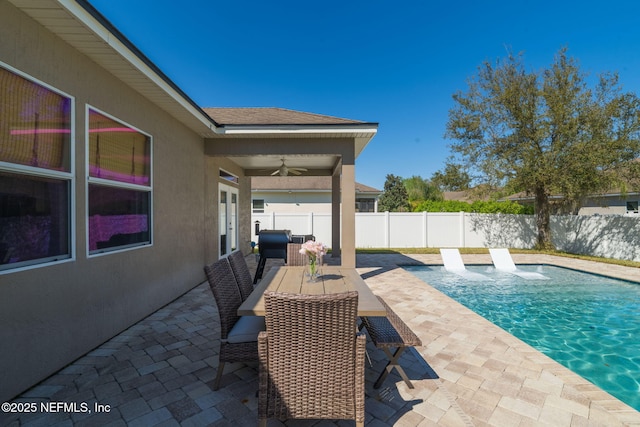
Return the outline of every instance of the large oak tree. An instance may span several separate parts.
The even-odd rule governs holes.
[[[577,61],[567,56],[567,51],[564,47],[556,54],[552,66],[537,72],[525,70],[522,55],[509,54],[506,59],[497,61],[495,65],[485,62],[478,70],[478,74],[468,81],[468,92],[453,94],[454,106],[449,112],[446,136],[455,141],[450,147],[464,164],[479,173],[485,182],[517,188],[534,196],[537,227],[537,248],[552,249],[550,230],[550,195],[561,194],[565,201],[577,205],[585,196],[615,189],[621,189],[640,173],[640,162],[636,161],[640,153],[640,100],[635,94],[623,92],[616,73],[605,73],[598,76],[590,88],[588,76],[579,69]]]

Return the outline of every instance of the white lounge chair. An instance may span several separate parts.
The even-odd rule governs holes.
[[[446,270],[469,280],[482,281],[480,280],[488,281],[493,280],[482,274],[467,270],[462,259],[458,249],[442,249],[441,247],[440,251],[444,266]]]
[[[496,270],[510,273],[526,279],[539,280],[546,280],[550,278],[540,273],[524,271],[518,268],[514,263],[508,249],[504,248],[491,248],[489,250]]]

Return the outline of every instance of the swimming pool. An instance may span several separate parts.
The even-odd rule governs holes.
[[[488,280],[472,281],[447,271],[441,266],[405,266],[404,268],[424,281],[590,381],[634,408],[640,411],[640,284],[549,265],[518,265],[520,269],[532,272],[541,272],[552,280],[527,280],[511,274],[497,271],[491,266],[466,266],[469,271],[485,275]]]

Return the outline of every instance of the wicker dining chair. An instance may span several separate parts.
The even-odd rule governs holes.
[[[221,340],[219,356],[219,364],[213,390],[218,390],[225,363],[244,362],[254,362],[258,360],[257,345],[257,339],[240,342],[229,342],[229,335],[241,318],[237,313],[238,308],[242,302],[241,294],[231,267],[227,258],[223,258],[209,265],[204,267],[206,275],[217,305],[220,319],[220,330]],[[255,319],[247,319],[251,322]]]
[[[252,277],[245,259],[241,251],[232,252],[228,257],[228,259],[237,282],[241,295],[244,302],[254,289]]]
[[[364,368],[366,337],[356,332],[356,322],[358,299],[357,292],[317,295],[288,294],[266,291],[265,296],[266,330],[258,336],[259,360],[259,387],[258,410],[260,425],[265,426],[268,418],[289,419],[354,419],[357,426],[363,426],[365,417]]]
[[[300,253],[300,248],[301,250],[302,244],[300,243],[289,243],[287,246],[287,266],[305,266],[308,262],[307,260],[308,256]]]

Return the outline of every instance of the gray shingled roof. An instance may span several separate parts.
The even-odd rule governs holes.
[[[365,122],[297,111],[280,108],[266,108],[202,108],[214,121],[220,125],[334,125],[365,124]]]
[[[264,177],[254,176],[251,180],[251,186],[252,190],[262,190],[266,191],[273,190],[309,190],[316,191],[320,190],[331,191],[331,177],[327,176],[302,176],[298,177],[292,176],[282,176]],[[365,193],[381,193],[383,191],[355,182],[356,192]]]

